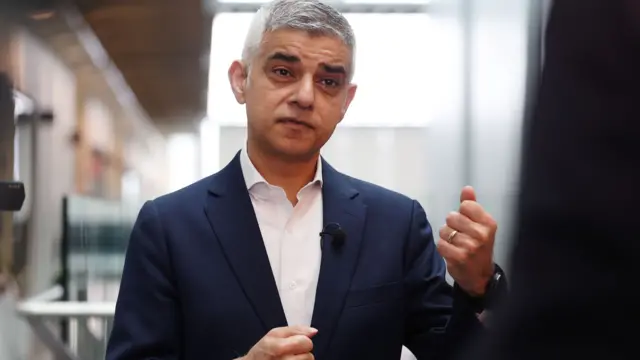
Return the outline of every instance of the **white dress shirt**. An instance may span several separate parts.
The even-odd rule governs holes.
[[[245,147],[241,152],[241,168],[257,219],[286,317],[288,325],[311,325],[321,258],[320,238],[319,234],[323,227],[322,176],[322,161],[318,161],[316,173],[314,179],[297,193],[298,202],[294,207],[288,199],[283,189],[268,183],[256,169],[249,158]]]

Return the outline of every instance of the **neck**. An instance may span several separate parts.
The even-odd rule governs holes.
[[[280,157],[267,154],[248,143],[247,146],[247,153],[253,165],[262,176],[268,183],[283,188],[288,198],[293,204],[297,203],[297,195],[300,190],[311,181],[315,176],[319,154],[314,155],[311,159],[302,161],[295,161],[283,159]]]

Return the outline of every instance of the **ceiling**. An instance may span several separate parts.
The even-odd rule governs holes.
[[[206,115],[209,59],[211,36],[212,15],[207,9],[206,0],[73,0],[136,96],[140,104],[163,133],[197,131],[200,121]]]

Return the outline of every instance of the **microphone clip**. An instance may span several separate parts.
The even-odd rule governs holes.
[[[338,223],[328,223],[320,233],[320,241],[321,249],[323,249],[325,235],[331,237],[331,244],[334,249],[339,249],[344,245],[346,238],[346,234],[345,232]]]

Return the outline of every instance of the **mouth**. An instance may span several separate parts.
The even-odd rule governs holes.
[[[286,125],[303,126],[310,129],[313,129],[313,126],[307,122],[294,118],[281,118],[277,120],[277,123],[281,123]]]

